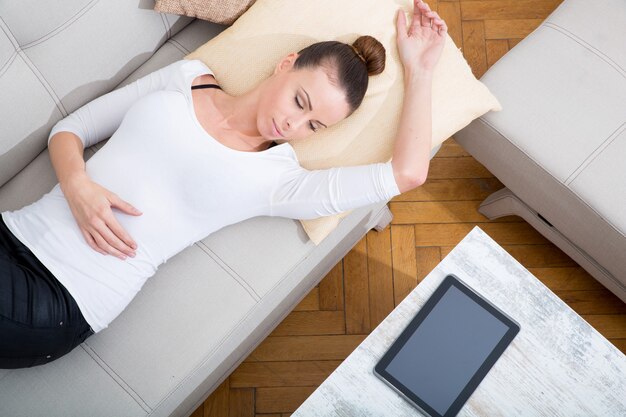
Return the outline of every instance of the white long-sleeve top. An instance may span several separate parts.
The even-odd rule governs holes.
[[[110,140],[86,162],[86,172],[91,179],[143,211],[141,216],[128,215],[113,207],[114,216],[137,244],[136,256],[122,260],[115,256],[101,254],[90,247],[85,240],[58,183],[39,200],[18,210],[2,212],[2,216],[8,227],[58,279],[75,299],[85,318],[95,332],[101,331],[122,312],[161,263],[197,241],[226,226],[256,216],[278,216],[297,219],[310,219],[333,214],[390,199],[399,193],[390,162],[319,170],[307,170],[300,166],[293,148],[287,142],[260,152],[247,152],[235,150],[220,143],[203,129],[194,112],[191,85],[196,76],[213,73],[202,61],[181,59],[86,104],[57,123],[50,133],[48,142],[56,132],[67,131],[77,134],[86,148],[110,136]]]

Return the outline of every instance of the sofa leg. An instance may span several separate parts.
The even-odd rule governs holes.
[[[478,211],[490,220],[509,215],[515,215],[519,216],[518,211],[514,208],[519,201],[518,197],[506,187],[493,193],[486,198],[481,204]]]
[[[383,231],[390,223],[393,217],[391,212],[389,209],[388,205],[385,205],[381,211],[381,213],[376,223],[373,228],[379,232]]]
[[[479,212],[491,220],[497,218],[509,215],[515,215],[522,218],[540,233],[558,247],[607,288],[620,298],[626,303],[626,286],[579,247],[571,241],[546,219],[528,205],[506,187],[492,194],[482,202],[479,208]]]

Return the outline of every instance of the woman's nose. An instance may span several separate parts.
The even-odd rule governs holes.
[[[303,116],[299,118],[295,118],[290,121],[291,120],[286,120],[287,129],[286,130],[290,131],[294,131],[298,129],[301,125],[306,123],[307,119],[306,115],[301,115]]]

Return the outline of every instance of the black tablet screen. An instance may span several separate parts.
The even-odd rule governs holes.
[[[418,327],[403,347],[398,352],[385,369],[389,373],[443,416],[509,329],[506,325],[491,314],[452,284],[423,322]]]

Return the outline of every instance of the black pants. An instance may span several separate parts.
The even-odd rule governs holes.
[[[14,236],[0,217],[0,368],[5,369],[27,368],[48,363],[68,353],[94,333],[82,315],[76,302],[66,289],[20,240]]]

